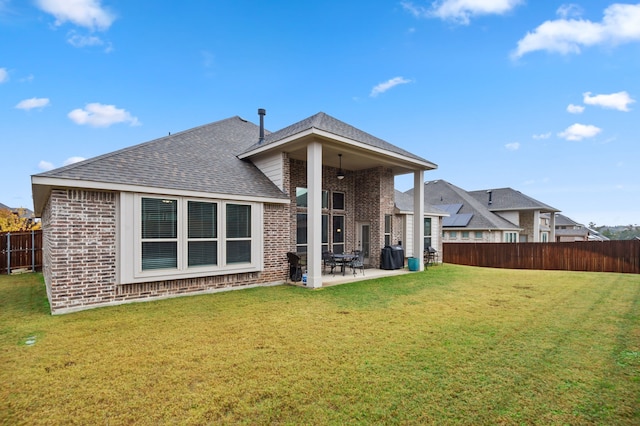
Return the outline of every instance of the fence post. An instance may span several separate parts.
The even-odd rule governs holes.
[[[7,260],[7,275],[10,275],[11,271],[11,254],[10,237],[10,233],[9,231],[6,235],[7,239],[6,238]]]
[[[31,233],[31,271],[35,273],[35,231],[32,230]]]

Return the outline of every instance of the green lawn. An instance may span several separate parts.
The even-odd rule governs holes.
[[[50,316],[41,275],[0,276],[0,424],[333,424],[627,424],[640,425],[640,275],[487,269],[445,265],[418,273],[327,288],[314,291],[291,286],[270,287],[98,309],[60,316]]]

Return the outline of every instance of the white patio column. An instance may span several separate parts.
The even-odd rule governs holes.
[[[533,216],[533,242],[540,242],[541,238],[540,237],[540,212],[539,210],[535,210]]]
[[[550,235],[549,242],[556,242],[556,233],[555,226],[556,212],[551,211],[553,212],[550,212]]]
[[[424,271],[424,263],[422,260],[422,256],[424,249],[424,170],[419,170],[414,172],[414,200],[413,247],[413,256],[418,258],[419,271]]]
[[[313,288],[318,288],[322,286],[321,264],[322,252],[321,230],[322,224],[322,145],[318,142],[311,142],[307,147],[307,201],[308,205],[307,214],[307,286]]]

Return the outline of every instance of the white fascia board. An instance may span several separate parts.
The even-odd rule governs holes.
[[[447,213],[442,213],[430,212],[425,210],[424,215],[426,217],[448,217],[451,216]],[[412,210],[399,210],[397,214],[411,215],[412,217],[414,213]]]
[[[264,203],[268,203],[289,204],[291,199],[228,194],[197,191],[193,191],[155,187],[104,182],[80,180],[32,176],[32,186],[58,187],[69,188],[77,188],[124,192],[141,193],[199,198],[229,200],[237,200]]]

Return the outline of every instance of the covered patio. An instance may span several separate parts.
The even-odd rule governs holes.
[[[291,224],[289,252],[306,253],[307,288],[316,288],[348,278],[322,274],[322,252],[347,253],[359,250],[365,253],[364,264],[372,271],[380,267],[380,253],[385,246],[401,244],[402,233],[393,228],[394,210],[394,177],[400,175],[412,174],[414,186],[413,215],[417,217],[424,217],[424,172],[437,168],[435,164],[323,113],[319,113],[300,122],[264,137],[262,141],[238,157],[253,162],[289,195]],[[412,252],[423,253],[424,224],[421,219],[412,223]]]

